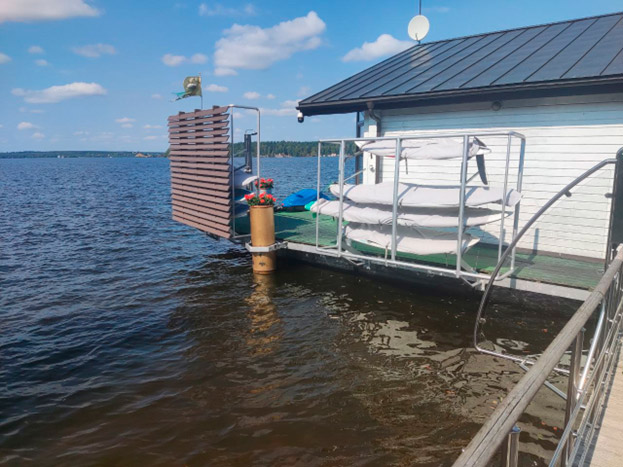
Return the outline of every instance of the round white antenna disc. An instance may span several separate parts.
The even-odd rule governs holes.
[[[413,17],[409,23],[408,28],[408,35],[414,40],[419,41],[423,40],[428,33],[430,28],[430,24],[428,20],[424,15],[418,15]]]

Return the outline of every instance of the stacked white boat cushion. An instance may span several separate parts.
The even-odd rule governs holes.
[[[447,254],[456,254],[458,243],[456,233],[424,229],[415,229],[402,226],[398,226],[396,248],[398,252],[418,255]],[[387,254],[391,251],[392,239],[392,227],[387,225],[379,226],[372,226],[361,224],[350,224],[345,227],[344,235],[348,240],[383,249]],[[463,252],[477,243],[479,239],[467,234],[463,234],[461,247]]]
[[[458,213],[456,208],[401,208],[397,215],[397,224],[406,227],[439,228],[458,228]],[[374,225],[392,225],[392,209],[385,206],[358,204],[345,200],[343,206],[343,219],[350,222]],[[482,225],[500,220],[501,216],[500,211],[484,208],[465,208],[464,215],[465,225],[469,227]],[[339,201],[322,199],[311,206],[311,211],[317,213],[335,217],[339,217]],[[509,210],[506,214],[510,215],[513,211]]]
[[[457,186],[420,185],[399,183],[398,190],[398,205],[402,207],[438,208],[460,207],[461,188]],[[515,206],[521,200],[521,194],[513,189],[508,189],[505,194],[503,187],[467,186],[465,190],[465,207],[471,207],[482,206],[490,203],[505,204],[509,207]],[[363,204],[375,204],[392,206],[393,202],[394,182],[385,182],[380,184],[368,185],[344,185],[344,197],[353,202]],[[329,187],[331,193],[336,197],[340,196],[339,184],[334,184]]]

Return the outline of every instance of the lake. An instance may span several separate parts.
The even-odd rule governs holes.
[[[247,251],[226,241],[217,241],[171,220],[168,159],[87,159],[0,159],[0,463],[11,465],[428,465],[450,465],[522,372],[513,364],[474,353],[470,341],[478,299],[453,297],[292,262],[272,276],[253,276]],[[502,302],[493,306],[486,329],[495,344],[518,353],[542,352],[563,323],[569,309],[533,310]],[[544,389],[522,420],[522,465],[541,465],[541,457],[554,447],[565,403]],[[278,198],[304,186],[315,188],[316,158],[306,159],[265,159],[262,174],[275,178]],[[338,160],[323,159],[328,184]]]

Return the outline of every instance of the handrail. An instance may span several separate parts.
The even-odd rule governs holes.
[[[617,158],[609,158],[603,160],[591,168],[586,171],[568,184],[539,209],[526,223],[513,239],[500,257],[495,269],[492,273],[483,293],[477,313],[473,334],[473,340],[474,346],[478,351],[482,353],[512,360],[518,362],[525,362],[527,358],[521,358],[488,350],[480,347],[478,343],[478,336],[480,324],[484,321],[484,311],[489,301],[492,287],[497,276],[509,255],[514,252],[517,244],[537,220],[553,205],[564,196],[571,196],[570,190],[575,187],[584,180],[607,165],[616,163]]]
[[[597,308],[607,296],[616,275],[620,273],[623,266],[623,248],[620,247],[614,259],[594,290],[548,347],[536,363],[523,377],[498,407],[476,435],[455,463],[454,467],[467,466],[474,467],[487,465],[527,407],[573,341],[577,340],[587,322]]]

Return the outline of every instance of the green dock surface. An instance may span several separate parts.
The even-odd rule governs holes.
[[[516,272],[510,277],[519,279],[583,289],[592,289],[603,275],[603,263],[598,261],[573,259],[517,252],[516,257]],[[298,212],[287,212],[281,211],[275,213],[275,223],[276,239],[311,245],[316,245],[316,215],[308,211]],[[491,273],[497,263],[497,245],[479,243],[463,255],[465,261],[479,272]],[[329,216],[320,216],[319,225],[319,246],[328,246],[335,245],[337,234],[337,220]],[[408,254],[399,254],[399,260],[411,261],[439,266],[455,267],[457,258],[453,255],[438,255],[420,256]],[[354,243],[353,247],[370,256],[384,256],[384,250],[366,245]],[[249,233],[248,217],[236,219],[236,232],[243,234]]]

